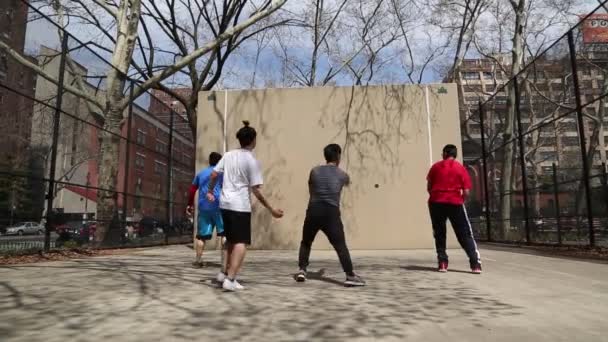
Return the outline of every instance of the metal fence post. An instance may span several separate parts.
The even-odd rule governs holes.
[[[173,211],[172,196],[172,192],[173,183],[172,179],[173,171],[173,145],[174,117],[175,113],[172,107],[170,111],[169,132],[169,136],[168,147],[169,151],[168,156],[168,160],[167,164],[168,166],[167,193],[167,216],[168,228],[173,228],[173,216],[172,209]],[[165,235],[166,243],[168,243],[168,237],[166,233]]]
[[[57,97],[55,107],[51,153],[48,190],[47,195],[46,222],[45,226],[44,251],[47,252],[50,250],[50,235],[54,221],[53,208],[54,193],[55,183],[58,141],[64,89],[64,80],[69,38],[68,34],[64,33],[62,38],[61,53],[57,89]]]
[[[604,195],[605,203],[606,207],[604,213],[608,212],[608,173],[606,167],[607,167],[606,163],[602,163],[602,182]]]
[[[573,79],[574,90],[575,94],[576,107],[578,126],[579,139],[581,151],[583,171],[583,180],[585,189],[589,235],[589,242],[590,246],[595,246],[595,231],[593,223],[592,202],[591,194],[589,162],[587,156],[587,152],[585,136],[585,132],[586,132],[583,118],[581,97],[576,58],[576,52],[574,38],[572,31],[568,31],[568,40]]]
[[[490,243],[492,241],[491,228],[491,218],[489,194],[488,178],[487,161],[487,155],[485,137],[485,130],[484,115],[483,106],[480,100],[479,103],[479,109],[481,138],[482,160],[483,183],[484,185],[484,200],[486,223],[487,239]]]
[[[528,191],[527,178],[527,172],[524,149],[524,143],[523,128],[522,124],[520,102],[521,103],[518,79],[516,77],[511,80],[514,82],[515,100],[515,108],[517,123],[518,136],[517,138],[519,150],[519,155],[522,179],[523,200],[526,241],[529,245],[531,241],[530,235]]]
[[[129,166],[130,162],[130,158],[132,122],[133,112],[134,92],[135,82],[131,80],[129,98],[130,99],[128,111],[127,132],[126,136],[125,153],[124,176],[123,201],[123,216],[125,221],[125,225],[127,225],[127,218],[129,186],[129,174],[131,170]]]
[[[556,212],[557,228],[557,232],[558,244],[560,245],[562,244],[561,217],[560,209],[559,192],[559,186],[557,174],[557,166],[554,162],[552,165],[552,175],[554,187],[554,204]]]

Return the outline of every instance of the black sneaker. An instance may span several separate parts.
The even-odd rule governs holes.
[[[350,287],[365,286],[366,284],[364,280],[359,276],[355,274],[356,275],[351,276],[347,276],[347,277],[344,283],[345,286]]]
[[[306,271],[302,270],[300,270],[294,277],[294,279],[298,282],[305,282],[306,280]]]

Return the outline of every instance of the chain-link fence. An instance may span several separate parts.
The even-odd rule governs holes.
[[[484,99],[471,113],[471,119],[464,124],[475,125],[478,139],[470,138],[471,142],[480,145],[480,157],[467,162],[479,190],[469,203],[469,210],[478,239],[491,241],[575,245],[608,245],[608,193],[606,167],[608,140],[608,119],[606,98],[608,94],[608,40],[591,39],[589,30],[607,23],[603,4],[548,48],[526,64],[516,76],[506,80],[489,99]]]
[[[55,20],[24,1],[6,1],[6,11],[11,13],[11,22],[3,21],[0,41],[6,48],[0,50],[0,187],[0,252],[12,250],[52,248],[93,245],[99,226],[109,227],[101,243],[105,246],[133,246],[191,240],[193,223],[186,216],[188,190],[194,176],[195,150],[193,131],[186,115],[173,99],[160,92],[145,92],[135,98],[128,96],[141,84],[136,80],[128,80],[124,87],[128,102],[122,110],[122,120],[114,125],[108,123],[102,111],[111,67],[108,52],[93,41],[83,42],[60,27]],[[101,158],[104,139],[113,141],[118,149],[118,162]],[[111,201],[111,220],[99,220],[97,212],[101,201]],[[111,177],[112,188],[103,187],[101,177]]]

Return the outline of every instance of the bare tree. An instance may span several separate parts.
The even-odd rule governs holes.
[[[101,96],[95,96],[73,85],[63,85],[66,91],[87,101],[100,109],[104,119],[103,128],[99,133],[100,143],[100,162],[99,187],[104,190],[98,194],[97,218],[100,222],[97,231],[96,242],[101,243],[116,212],[116,179],[118,172],[120,130],[124,117],[123,113],[132,99],[124,93],[131,68],[139,68],[133,56],[140,40],[140,29],[146,31],[142,18],[145,9],[150,7],[153,1],[131,0],[121,0],[115,3],[99,0],[74,0],[69,4],[78,8],[81,16],[88,19],[104,35],[110,43],[105,49],[111,51],[110,67],[106,74],[105,90]],[[224,43],[254,24],[270,15],[282,6],[287,0],[274,0],[252,14],[245,20],[235,24],[207,42],[200,45],[179,59],[153,69],[134,91],[135,99],[151,88],[158,87],[161,82],[184,69],[203,56],[216,52]],[[21,64],[29,68],[45,79],[55,84],[60,82],[54,77],[7,44],[0,41],[0,48]],[[150,42],[154,37],[150,36]]]
[[[469,31],[470,39],[466,45],[462,57],[455,56],[453,65],[458,66],[471,44],[475,47],[474,53],[479,54],[495,66],[493,77],[495,86],[493,90],[479,89],[478,94],[481,101],[501,89],[506,99],[506,111],[497,111],[490,106],[486,106],[486,132],[490,132],[490,148],[501,147],[499,166],[500,172],[500,183],[498,187],[501,219],[501,234],[503,238],[511,226],[511,202],[515,183],[514,170],[517,149],[515,140],[516,120],[516,82],[510,82],[502,89],[502,81],[520,75],[519,94],[525,99],[527,90],[522,81],[524,76],[520,74],[527,61],[531,60],[540,54],[555,37],[557,28],[566,27],[575,17],[569,14],[575,5],[575,1],[565,1],[556,6],[552,6],[553,0],[511,0],[507,3],[501,1],[489,0],[480,5],[475,19],[470,21]],[[528,161],[537,154],[529,153],[525,155]],[[468,126],[465,122],[463,126],[466,137]],[[460,79],[460,83],[466,86],[466,80]],[[469,107],[463,109],[469,112]],[[469,113],[468,118],[474,117]],[[464,101],[463,94],[460,101]]]

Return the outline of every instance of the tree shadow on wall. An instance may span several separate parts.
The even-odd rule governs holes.
[[[344,98],[345,88],[334,88],[327,104],[322,105],[324,112],[319,122],[320,127],[337,127],[338,131],[334,138],[335,142],[342,141],[345,169],[350,175],[353,183],[345,192],[343,206],[346,211],[353,209],[355,199],[365,195],[371,185],[362,183],[372,181],[377,184],[391,184],[402,181],[404,167],[408,156],[401,155],[400,150],[402,144],[411,143],[425,136],[426,118],[415,110],[415,102],[423,98],[424,92],[412,94],[411,87],[395,86],[379,86],[357,87],[352,86]],[[324,111],[335,102],[343,103],[338,115]],[[351,223],[347,229],[354,233],[360,229],[355,221]]]
[[[279,209],[284,201],[288,189],[282,189],[277,186],[283,177],[291,177],[286,172],[287,161],[283,156],[282,147],[277,142],[271,130],[271,123],[274,118],[272,110],[266,110],[268,91],[242,91],[231,106],[237,109],[246,104],[256,109],[257,116],[253,118],[243,118],[250,120],[252,125],[258,131],[258,143],[256,150],[262,149],[269,152],[268,155],[273,155],[272,164],[268,165],[261,161],[265,185],[262,191],[266,198],[271,199],[271,203]],[[286,232],[279,230],[276,220],[265,208],[255,201],[252,213],[252,221],[256,223],[252,227],[252,249],[291,249],[297,246],[298,237],[288,236]]]
[[[252,214],[253,221],[257,223],[252,229],[252,234],[254,238],[252,242],[252,248],[257,249],[291,249],[297,246],[298,237],[294,236],[289,236],[277,227],[277,219],[273,218],[270,212],[260,204],[256,202]],[[266,197],[272,199],[272,204],[279,208],[284,201],[285,197],[283,190],[271,184],[278,184],[280,178],[285,176],[284,170],[286,163],[285,159],[281,158],[270,166],[264,168],[264,179],[265,183],[271,185],[264,188],[263,192]]]

